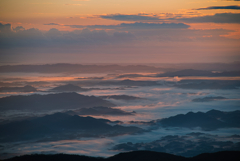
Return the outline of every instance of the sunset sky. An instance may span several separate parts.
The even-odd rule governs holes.
[[[170,0],[166,1],[158,0],[0,0],[0,65],[11,64],[19,64],[69,63],[198,63],[229,62],[240,61],[240,0]]]

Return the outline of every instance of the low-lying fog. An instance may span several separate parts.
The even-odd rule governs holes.
[[[89,116],[96,118],[103,118],[112,121],[122,121],[121,125],[126,126],[135,126],[149,130],[140,134],[103,137],[99,138],[89,137],[85,137],[76,139],[48,141],[44,142],[32,141],[27,141],[0,143],[0,158],[6,158],[18,155],[36,153],[61,153],[80,154],[92,156],[110,156],[117,153],[122,150],[111,149],[116,145],[129,142],[136,143],[149,143],[168,135],[177,135],[182,136],[194,132],[199,132],[207,134],[216,135],[215,139],[227,141],[239,142],[239,138],[229,136],[240,134],[240,128],[223,128],[215,130],[205,131],[200,128],[162,127],[158,127],[153,125],[143,124],[129,124],[130,121],[140,121],[145,122],[165,118],[179,114],[185,114],[189,112],[206,112],[213,109],[223,111],[234,111],[240,109],[240,91],[238,85],[236,89],[229,87],[221,89],[221,86],[214,89],[209,88],[201,89],[194,88],[192,85],[188,88],[182,88],[178,86],[182,80],[190,80],[192,84],[199,85],[196,80],[206,81],[210,78],[196,77],[192,79],[188,77],[174,78],[162,77],[164,78],[156,78],[152,77],[153,73],[145,74],[145,77],[138,77],[118,78],[118,75],[100,74],[73,74],[69,75],[59,74],[48,74],[12,73],[1,76],[0,86],[6,91],[0,91],[0,97],[3,98],[7,96],[20,95],[29,95],[36,94],[45,95],[66,92],[74,92],[72,91],[54,91],[53,88],[69,84],[80,87],[78,91],[73,91],[79,94],[99,97],[114,104],[111,108],[121,110],[127,112],[132,112],[128,115],[94,114],[84,115],[84,117]],[[21,110],[0,110],[0,124],[11,121],[22,120],[29,117],[43,116],[49,114],[66,111],[65,109],[53,109],[49,108],[49,110],[31,110],[27,109]],[[13,87],[23,87],[27,85],[34,87],[37,91],[19,92],[19,88],[10,88]],[[228,81],[233,81],[231,77],[211,77],[212,80],[220,84],[222,80]],[[236,76],[234,81],[240,81]],[[76,110],[76,108],[67,110]],[[129,98],[126,96],[134,96]]]

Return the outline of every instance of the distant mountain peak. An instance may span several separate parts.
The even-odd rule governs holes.
[[[71,91],[75,92],[80,91],[86,91],[89,89],[85,89],[80,87],[76,85],[70,84],[65,84],[67,85],[62,85],[51,89],[51,91],[63,91],[61,92],[67,91]]]

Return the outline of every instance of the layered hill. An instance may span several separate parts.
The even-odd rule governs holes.
[[[114,106],[114,104],[106,100],[104,100],[98,97],[92,96],[87,96],[75,93],[59,93],[55,94],[51,94],[43,95],[38,94],[28,95],[23,95],[11,96],[0,98],[0,111],[9,110],[47,110],[68,109],[76,109],[85,107],[86,108],[98,106],[104,106],[109,107]]]
[[[118,125],[114,125],[114,126],[107,124],[112,122],[110,120],[102,119],[97,119],[90,117],[83,117],[76,115],[72,116],[67,114],[61,113],[56,113],[51,115],[47,115],[43,117],[37,117],[20,121],[15,121],[8,123],[0,125],[0,142],[9,142],[29,140],[47,141],[51,140],[55,140],[74,139],[84,137],[93,137],[110,136],[114,136],[126,134],[131,134],[144,131],[140,128],[132,126],[125,127]]]
[[[195,112],[190,112],[186,114],[181,114],[167,118],[159,120],[158,123],[159,123],[163,126],[168,127],[185,127],[189,128],[200,127],[205,130],[212,130],[220,128],[238,127],[240,127],[240,112],[239,110],[230,112],[226,112],[215,110],[211,110],[205,113],[201,112],[193,113]]]

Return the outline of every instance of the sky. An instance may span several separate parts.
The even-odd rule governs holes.
[[[13,64],[28,64],[65,63],[211,63],[222,62],[227,63],[235,61],[240,61],[240,0],[170,0],[166,1],[160,0],[20,0],[0,0],[0,65]]]

